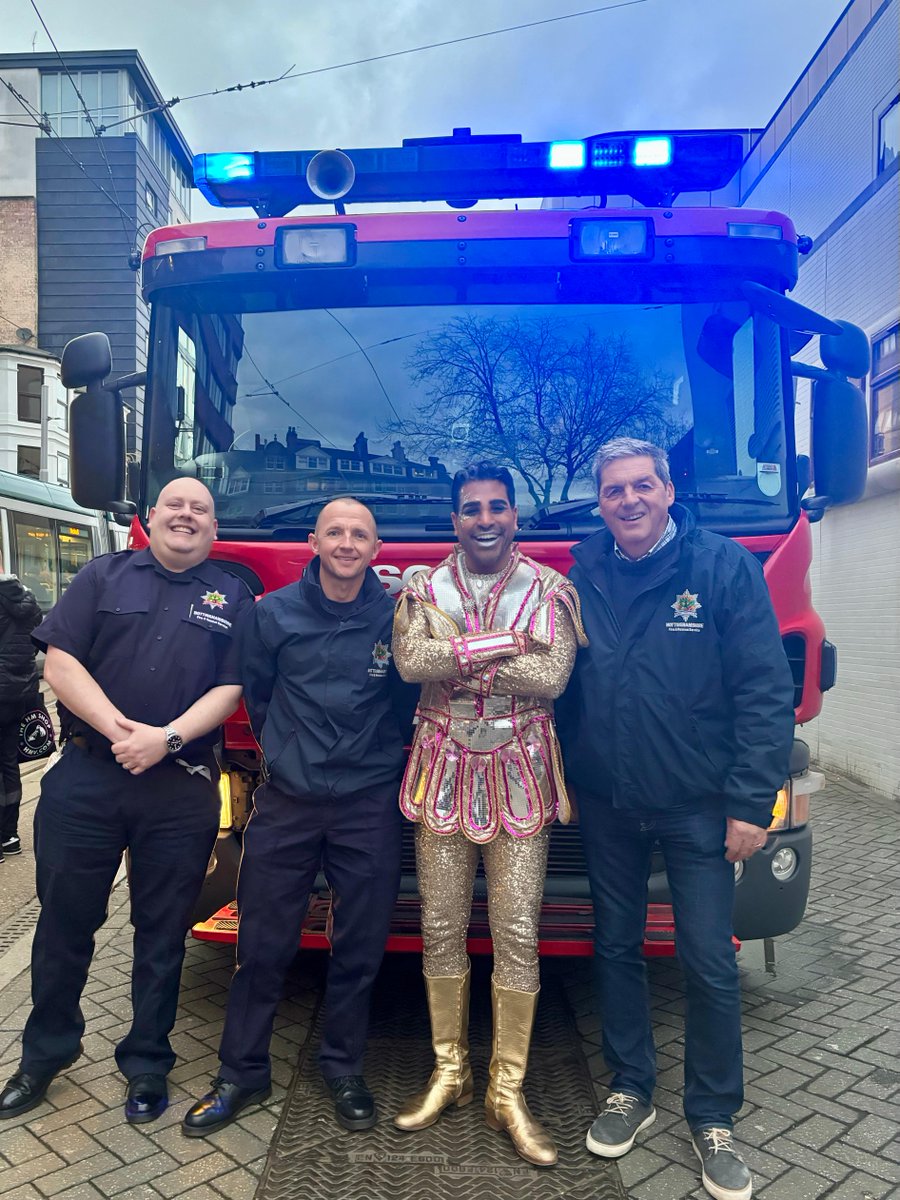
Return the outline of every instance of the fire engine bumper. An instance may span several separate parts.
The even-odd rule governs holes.
[[[736,881],[734,913],[734,935],[740,942],[778,936],[793,930],[803,917],[809,892],[812,857],[812,829],[808,826],[770,833],[766,845],[743,864]],[[649,882],[649,898],[652,904],[672,904],[664,870],[654,870]]]

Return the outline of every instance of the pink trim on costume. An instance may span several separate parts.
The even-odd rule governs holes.
[[[518,611],[512,622],[513,627],[516,626],[532,594],[537,586],[539,581],[537,577],[535,577],[527,591]]]

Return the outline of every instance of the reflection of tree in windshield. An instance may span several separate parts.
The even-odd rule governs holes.
[[[572,483],[587,476],[597,447],[612,437],[628,435],[670,445],[684,432],[663,415],[672,395],[672,379],[658,372],[644,373],[625,334],[602,337],[591,326],[574,330],[558,321],[484,318],[472,314],[453,319],[421,342],[406,363],[411,381],[423,386],[423,398],[413,415],[387,423],[384,429],[401,433],[405,441],[424,454],[445,452],[452,446],[454,459],[491,458],[519,472],[535,504],[541,507],[556,498],[567,501]]]

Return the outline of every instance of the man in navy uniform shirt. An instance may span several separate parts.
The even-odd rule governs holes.
[[[309,543],[316,556],[302,579],[263,598],[256,606],[244,646],[244,696],[253,729],[264,753],[269,779],[257,789],[246,833],[238,886],[238,968],[231,985],[220,1053],[222,1067],[212,1089],[187,1114],[182,1127],[188,1136],[205,1136],[230,1123],[245,1106],[269,1096],[271,1072],[269,1047],[286,971],[297,950],[311,887],[321,866],[333,892],[333,929],[319,1065],[334,1100],[336,1120],[347,1130],[365,1130],[376,1123],[375,1104],[361,1074],[367,1033],[370,994],[382,957],[399,883],[401,822],[397,799],[404,758],[404,728],[411,721],[418,689],[402,683],[392,663],[391,641],[394,606],[370,565],[381,547],[372,513],[358,501],[338,498],[323,507]]]
[[[47,651],[45,677],[58,697],[64,747],[60,760],[45,773],[35,817],[36,886],[42,907],[32,950],[32,1011],[25,1026],[21,1066],[0,1094],[0,1118],[15,1117],[39,1105],[55,1075],[79,1057],[85,1023],[79,1003],[93,953],[94,935],[105,919],[110,891],[124,851],[130,850],[131,921],[134,928],[131,1029],[116,1048],[116,1062],[128,1082],[125,1116],[132,1124],[154,1120],[167,1106],[166,1076],[176,1061],[168,1037],[175,1020],[185,935],[216,836],[219,815],[218,768],[214,753],[220,725],[240,701],[240,630],[253,608],[253,598],[242,582],[207,560],[216,532],[213,497],[199,480],[183,478],[166,484],[149,516],[149,549],[104,555],[85,565],[33,637]]]

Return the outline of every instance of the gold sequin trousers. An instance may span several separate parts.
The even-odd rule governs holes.
[[[479,847],[463,834],[441,835],[432,833],[424,824],[416,824],[417,877],[422,901],[423,971],[427,977],[463,976],[467,970],[466,936],[471,913],[474,878],[480,854],[483,859],[487,884],[489,925],[494,948],[494,982],[499,987],[534,993],[540,986],[537,941],[549,842],[548,826],[529,837],[515,838],[503,830],[491,841]]]

